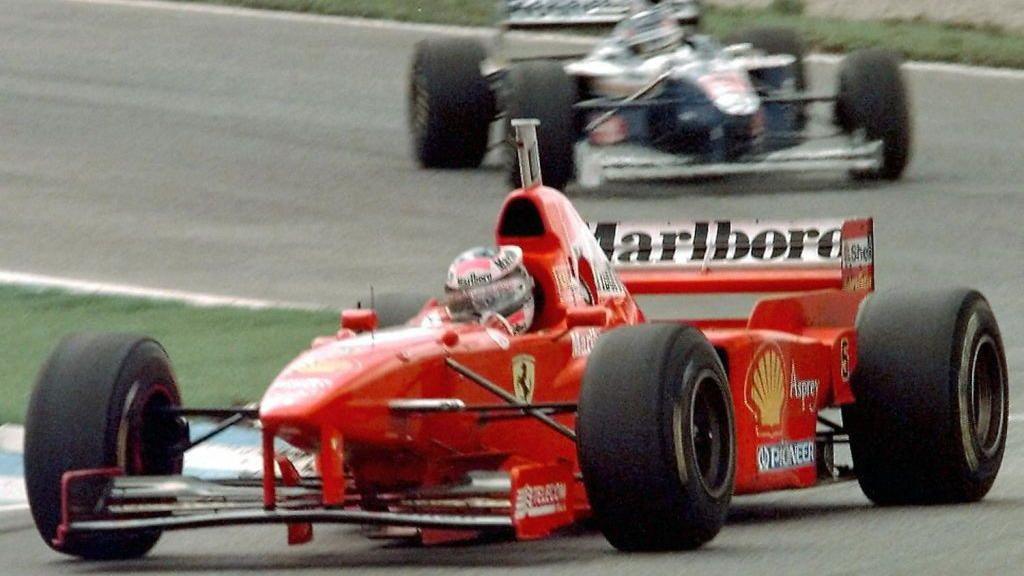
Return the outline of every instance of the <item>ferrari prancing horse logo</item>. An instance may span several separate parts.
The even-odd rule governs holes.
[[[526,403],[531,403],[533,398],[535,386],[535,360],[532,355],[522,354],[512,358],[512,373],[515,396],[520,401]]]

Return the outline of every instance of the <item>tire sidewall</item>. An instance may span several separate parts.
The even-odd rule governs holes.
[[[694,549],[713,538],[723,525],[731,497],[735,471],[735,441],[731,401],[725,372],[715,350],[699,330],[686,326],[659,324],[618,328],[602,336],[591,354],[581,390],[577,425],[580,468],[597,524],[611,544],[622,551]],[[714,382],[725,406],[728,465],[721,494],[711,495],[700,481],[692,439],[676,432],[691,430],[696,381]]]
[[[732,402],[727,380],[721,367],[715,368],[700,364],[707,362],[712,365],[720,361],[716,358],[695,362],[693,356],[708,353],[701,348],[691,348],[690,355],[680,366],[681,377],[668,379],[671,403],[666,402],[666,406],[672,413],[665,419],[668,425],[664,433],[671,449],[665,452],[675,456],[673,463],[677,469],[685,469],[686,477],[677,476],[680,490],[685,496],[690,513],[708,518],[717,517],[724,521],[731,498],[735,472],[735,436],[727,436],[727,449],[730,454],[726,477],[716,491],[711,491],[705,484],[698,469],[693,439],[684,432],[692,428],[695,403],[699,385],[713,385],[722,397],[727,430],[735,430]]]
[[[985,340],[995,346],[998,352],[999,370],[1004,383],[1008,375],[1000,334],[993,315],[987,306],[982,306],[979,298],[971,298],[964,302],[963,321],[958,324],[955,336],[950,373],[950,413],[955,415],[954,435],[956,439],[953,455],[963,477],[968,478],[975,491],[983,488],[986,492],[993,482],[1001,464],[1005,448],[1008,419],[1008,392],[1003,386],[1000,395],[1001,410],[996,423],[998,428],[994,449],[987,455],[972,428],[970,409],[965,403],[970,402],[972,370],[979,343]]]
[[[142,403],[160,394],[168,404],[180,405],[180,395],[165,350],[153,340],[127,335],[78,334],[65,338],[48,358],[40,372],[26,415],[25,480],[31,509],[39,534],[47,544],[60,552],[95,559],[134,557],[146,553],[155,543],[161,531],[145,531],[103,535],[82,535],[67,539],[59,549],[53,543],[61,517],[61,484],[64,473],[74,470],[127,466],[127,473],[145,472],[131,467],[130,449],[138,447],[143,414]],[[180,474],[182,467],[182,457],[176,456],[154,472]]]

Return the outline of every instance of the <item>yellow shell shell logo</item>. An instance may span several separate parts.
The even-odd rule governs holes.
[[[754,406],[752,407],[759,425],[768,428],[781,426],[783,409],[786,397],[786,381],[783,366],[783,359],[781,354],[776,348],[765,348],[753,365],[753,373],[750,379],[750,399]]]

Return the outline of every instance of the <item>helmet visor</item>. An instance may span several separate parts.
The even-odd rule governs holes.
[[[515,274],[490,283],[461,290],[449,290],[446,294],[444,303],[451,318],[458,321],[463,321],[477,319],[488,313],[495,313],[506,316],[515,312],[532,296],[532,283],[526,274]]]

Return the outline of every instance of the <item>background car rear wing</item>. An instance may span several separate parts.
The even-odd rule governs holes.
[[[638,4],[637,0],[498,0],[498,12],[501,28],[510,29],[574,28],[578,27],[597,28],[613,26],[626,17],[634,5]],[[665,0],[682,25],[694,25],[699,22],[700,10],[698,0]]]
[[[785,292],[838,288],[868,292],[874,288],[873,257],[873,220],[865,219],[778,223],[755,221],[746,222],[723,220],[657,224],[602,222],[588,224],[601,248],[616,269],[623,283],[633,294],[667,294]]]

